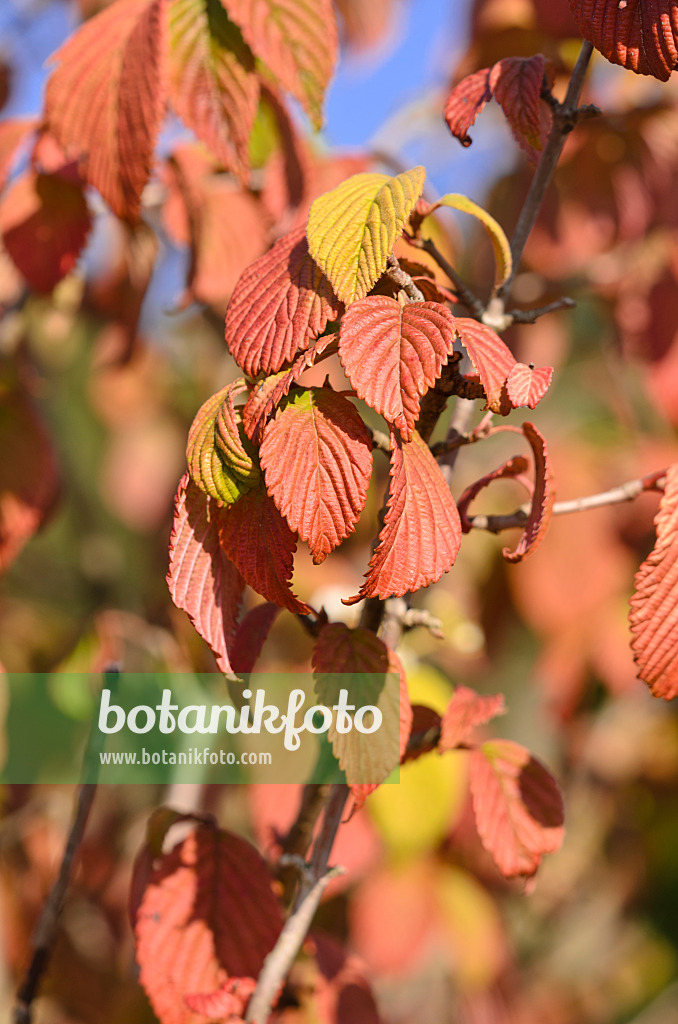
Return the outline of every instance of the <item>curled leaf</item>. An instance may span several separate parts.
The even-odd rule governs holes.
[[[494,251],[496,268],[495,279],[495,289],[504,283],[511,274],[512,266],[512,260],[510,244],[500,224],[483,208],[464,195],[460,194],[446,194],[432,205],[429,213],[440,207],[447,207],[467,213],[475,217],[484,227],[490,239]]]
[[[553,487],[553,478],[545,439],[532,423],[526,421],[522,426],[522,430],[532,449],[535,466],[535,483],[531,507],[524,531],[515,549],[504,548],[502,554],[507,561],[514,563],[521,561],[538,547],[542,540],[550,521],[555,494]]]
[[[234,397],[248,389],[244,379],[240,378],[222,389],[206,401],[197,413],[189,432],[186,455],[191,477],[201,490],[220,504],[231,504],[257,483],[260,473],[253,456],[251,446],[241,432],[240,417],[234,406]]]
[[[521,479],[528,469],[528,460],[523,456],[517,455],[507,460],[494,470],[475,481],[466,488],[457,502],[463,533],[469,533],[472,527],[468,517],[468,509],[479,493],[495,480],[515,478],[513,479]]]
[[[506,712],[503,695],[480,696],[468,687],[458,686],[449,702],[441,721],[441,730],[438,748],[440,752],[451,750],[470,741],[473,733],[477,727]]]
[[[492,91],[490,83],[490,69],[485,68],[465,77],[453,88],[446,102],[444,116],[452,134],[459,140],[464,147],[471,146],[472,140],[468,133],[469,128],[474,124],[477,117],[492,97]]]

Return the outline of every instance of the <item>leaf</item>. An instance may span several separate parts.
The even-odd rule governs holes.
[[[170,98],[175,110],[187,126],[191,128],[223,166],[234,171],[242,178],[249,168],[249,138],[256,114],[259,91],[252,53],[243,41],[240,31],[229,19],[220,0],[169,0],[169,82]]]
[[[272,373],[278,371],[284,363],[292,360],[298,352],[307,350],[313,339],[323,332],[328,321],[339,318],[341,307],[329,282],[310,256],[304,229],[299,228],[280,239],[269,252],[254,262],[241,276],[236,286],[226,314],[225,336],[228,347],[235,360],[250,377],[262,371]]]
[[[343,317],[339,342],[339,353],[342,364],[358,395],[398,429],[406,442],[411,439],[419,412],[419,400],[440,376],[456,337],[455,319],[447,307],[435,302],[416,302],[401,306],[398,301],[387,296],[368,296],[352,305]]]
[[[243,378],[239,378],[209,398],[199,410],[189,431],[186,456],[192,478],[205,494],[216,500],[220,505],[233,503],[244,493],[257,484],[260,474],[251,445],[241,433],[240,416],[234,405],[234,397],[249,389]]]
[[[314,364],[319,355],[333,345],[336,352],[336,340],[330,335],[319,337],[308,350],[300,354],[289,369],[270,376],[254,387],[243,411],[243,423],[246,434],[257,444],[261,444],[264,430],[268,420],[281,400],[288,394],[291,387],[308,367]]]
[[[293,594],[289,584],[293,571],[293,560],[297,539],[265,490],[261,485],[245,493],[236,503],[223,510],[220,526],[221,543],[224,551],[251,587],[268,600],[297,614],[308,614],[312,609]]]
[[[48,126],[62,146],[87,157],[85,176],[119,217],[132,221],[139,219],[141,193],[149,177],[155,143],[164,107],[164,62],[166,27],[166,0],[117,0],[113,4],[84,24],[50,59],[59,65],[49,78],[46,89],[45,114]]]
[[[548,390],[553,374],[553,367],[545,367],[536,369],[523,363],[517,362],[512,368],[506,381],[506,389],[513,408],[526,406],[533,410]]]
[[[239,675],[248,674],[252,672],[271,628],[281,609],[268,601],[249,610],[238,625],[232,647],[231,659],[234,671]]]
[[[169,551],[169,566],[167,581],[172,599],[177,607],[185,610],[197,631],[209,645],[215,655],[219,669],[229,676],[233,676],[229,655],[241,599],[245,584],[239,572],[226,555],[220,544],[220,521],[223,514],[216,502],[205,496],[186,472],[181,480],[175,501],[175,512]]]
[[[516,361],[509,349],[499,336],[491,328],[472,319],[456,317],[455,322],[458,333],[479,376],[485,391],[487,400],[487,407],[497,414],[507,412],[502,401],[502,392],[506,381]]]
[[[676,627],[676,614],[678,607],[678,464],[673,464],[667,469],[665,488],[655,520],[656,540],[653,549],[636,574],[629,618],[632,635],[631,645],[638,670],[639,677],[649,685],[654,695],[669,700],[678,695],[678,631]]]
[[[502,108],[514,136],[521,146],[541,151],[552,120],[552,113],[541,98],[541,93],[546,71],[546,60],[539,54],[528,58],[520,58],[514,57],[502,59],[495,64],[491,72],[491,85],[494,97]],[[545,124],[542,115],[542,111],[549,111]]]
[[[441,722],[441,733],[438,748],[441,753],[469,743],[475,729],[495,717],[506,713],[503,694],[482,697],[466,686],[458,686],[449,702]]]
[[[26,136],[39,126],[36,118],[10,118],[0,123],[0,191],[4,188],[8,174],[12,166],[18,148]]]
[[[32,289],[39,292],[50,292],[74,267],[91,228],[90,213],[81,187],[59,175],[36,174],[27,170],[7,191],[0,202],[0,232],[7,252]]]
[[[188,1024],[195,1019],[186,1002],[186,996],[217,991],[230,979],[257,978],[267,955],[275,944],[282,928],[282,917],[266,865],[254,847],[238,836],[203,824],[188,835],[185,840],[159,859],[151,875],[138,912],[135,930],[137,959],[140,969],[140,979],[158,1019],[164,1024]]]
[[[491,854],[504,877],[532,876],[538,868],[543,854],[554,852],[560,848],[564,837],[562,800],[557,784],[546,768],[523,747],[509,740],[492,740],[471,752],[470,785],[477,828],[482,844]]]
[[[531,508],[524,531],[515,549],[504,548],[502,554],[507,561],[514,563],[521,561],[538,547],[544,536],[551,518],[553,504],[555,497],[552,473],[545,439],[532,423],[526,421],[522,426],[522,430],[532,449],[535,465],[535,483]]]
[[[256,987],[256,981],[252,978],[229,978],[218,990],[209,993],[189,994],[184,997],[188,1007],[196,1013],[211,1019],[223,1019],[230,1020],[234,1018],[243,1019],[245,1008]]]
[[[584,38],[591,42],[610,62],[620,65],[639,74],[650,75],[662,81],[667,81],[678,62],[678,9],[672,0],[625,0],[624,4],[611,0],[570,0],[570,8],[576,23]]]
[[[330,623],[320,631],[312,656],[316,694],[320,703],[330,708],[339,701],[339,690],[348,689],[348,703],[357,706],[374,705],[382,712],[382,725],[375,733],[364,735],[354,728],[342,733],[333,723],[327,733],[341,769],[345,771],[348,783],[357,788],[353,795],[359,808],[365,798],[398,765],[407,745],[412,721],[412,713],[404,672],[396,654],[370,630],[358,628],[352,629],[342,623]],[[388,675],[397,675],[399,682],[395,687]]]
[[[469,533],[472,527],[468,518],[468,509],[479,493],[491,483],[496,480],[514,478],[526,484],[527,480],[523,476],[528,468],[528,460],[523,456],[517,455],[507,460],[494,470],[486,474],[468,486],[458,500],[457,505],[461,521],[462,532]],[[528,493],[532,493],[531,486]]]
[[[501,226],[486,210],[462,194],[446,194],[432,205],[429,212],[443,206],[461,211],[471,215],[481,222],[489,237],[494,251],[496,267],[495,280],[495,289],[502,285],[510,276],[512,268],[512,260],[510,244]]]
[[[311,207],[307,228],[309,251],[332,284],[339,299],[347,305],[364,297],[384,271],[393,246],[422,192],[425,175],[424,167],[416,167],[395,177],[373,173],[355,175],[334,189],[315,200]]]
[[[386,598],[416,591],[437,581],[454,563],[461,543],[461,527],[457,509],[441,470],[426,444],[415,430],[411,443],[405,444],[391,431],[391,461],[389,494],[384,524],[379,536],[379,544],[371,559],[365,582],[357,595],[342,603],[353,604],[365,597]]]
[[[254,53],[270,70],[283,88],[292,93],[301,103],[317,130],[322,126],[322,105],[325,90],[333,73],[338,54],[337,30],[333,6],[329,0],[235,0],[221,0],[229,15],[242,31],[244,37]]]
[[[267,488],[292,529],[309,544],[314,563],[318,564],[353,531],[365,503],[372,467],[372,441],[358,413],[347,399],[327,388],[311,388],[297,391],[266,428],[260,452]]]
[[[463,78],[452,90],[446,102],[444,110],[444,118],[452,134],[466,147],[471,146],[472,140],[468,134],[468,130],[475,122],[478,115],[492,97],[490,78],[491,69],[485,68]]]
[[[59,491],[59,473],[51,438],[23,388],[18,387],[0,389],[0,448],[3,453],[0,463],[0,571],[4,571],[28,541],[45,523],[57,502]]]

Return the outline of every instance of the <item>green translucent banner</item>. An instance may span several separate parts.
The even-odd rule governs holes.
[[[332,675],[252,674],[236,685],[215,674],[143,674],[109,672],[104,675],[75,673],[9,674],[0,677],[0,720],[5,720],[0,748],[0,782],[6,784],[99,782],[104,784],[243,783],[317,783],[344,782],[364,784],[398,781],[400,734],[400,687],[397,673]]]

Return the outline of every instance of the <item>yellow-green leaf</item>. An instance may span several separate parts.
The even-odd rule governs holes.
[[[470,199],[462,194],[446,194],[433,205],[431,212],[437,208],[443,206],[455,209],[470,214],[480,221],[487,232],[494,250],[496,265],[495,288],[500,287],[507,279],[511,273],[512,263],[510,244],[501,226],[487,211]]]
[[[331,283],[338,298],[347,305],[365,296],[385,270],[393,247],[422,192],[425,176],[425,168],[418,166],[395,177],[376,173],[355,174],[336,188],[315,200],[309,214],[307,233],[310,252]]]
[[[189,432],[186,456],[191,477],[204,493],[213,498],[221,505],[231,504],[256,484],[260,475],[259,468],[253,456],[253,448],[242,430],[240,411],[235,409],[234,397],[247,389],[245,379],[241,378],[219,391],[205,402],[196,416]]]

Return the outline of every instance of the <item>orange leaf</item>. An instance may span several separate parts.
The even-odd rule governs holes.
[[[118,216],[133,221],[139,220],[141,193],[149,177],[155,143],[164,107],[164,61],[166,26],[166,0],[118,0],[84,24],[50,59],[59,63],[46,85],[45,112],[48,126],[62,146],[87,157],[85,177],[101,194]]]
[[[654,695],[669,700],[678,695],[678,464],[674,464],[667,469],[665,488],[655,520],[656,540],[653,550],[637,572],[635,578],[635,592],[631,600],[630,624],[633,637],[631,645],[638,668],[639,677],[649,685]]]
[[[678,8],[673,0],[624,0],[623,4],[616,0],[570,0],[570,8],[581,33],[612,63],[618,64],[639,74],[650,75],[665,82],[678,63]]]
[[[510,350],[499,336],[489,327],[469,318],[456,318],[455,323],[458,333],[479,376],[486,394],[488,408],[497,413],[504,413],[508,410],[503,408],[502,395],[504,385],[516,361]]]
[[[494,470],[475,481],[465,489],[457,503],[463,533],[469,533],[472,527],[468,519],[468,510],[471,503],[483,489],[496,480],[513,478],[525,484],[528,482],[522,477],[528,468],[528,460],[523,456],[513,456]]]
[[[537,369],[517,361],[511,369],[506,382],[507,393],[513,407],[517,408],[526,406],[533,410],[546,393],[550,384],[553,373],[553,367],[545,367]]]
[[[532,423],[526,421],[522,426],[522,431],[532,447],[535,465],[535,485],[530,513],[523,533],[515,549],[504,548],[502,554],[507,561],[515,563],[520,561],[536,549],[541,542],[550,521],[555,494],[553,488],[553,478],[545,439]]]
[[[480,696],[468,687],[458,686],[449,702],[441,721],[441,732],[438,747],[440,752],[451,750],[469,742],[476,727],[485,724],[493,718],[506,712],[503,695]]]

